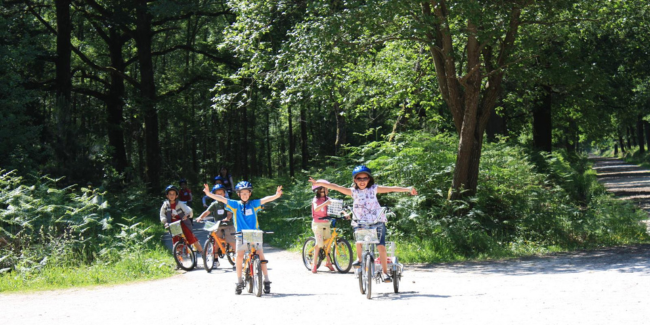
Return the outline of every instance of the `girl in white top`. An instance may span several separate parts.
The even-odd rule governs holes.
[[[367,223],[373,223],[377,225],[377,230],[380,238],[377,246],[384,275],[384,282],[393,282],[387,270],[387,260],[385,244],[385,237],[386,231],[385,224],[387,220],[385,214],[381,213],[382,210],[376,197],[377,193],[407,192],[413,195],[417,195],[416,189],[412,187],[380,186],[376,185],[370,169],[362,164],[354,168],[352,173],[354,182],[354,186],[350,188],[343,187],[336,184],[317,181],[310,177],[309,181],[314,186],[320,186],[337,191],[345,195],[352,196],[353,200],[353,212],[358,219]],[[353,263],[353,266],[358,267],[360,263],[362,251],[362,244],[356,243],[358,260]]]

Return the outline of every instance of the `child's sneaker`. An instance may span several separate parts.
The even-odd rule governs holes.
[[[362,263],[358,260],[356,260],[356,261],[352,263],[353,268],[360,268],[361,264]]]
[[[386,273],[384,273],[384,283],[391,283],[392,281],[392,279],[390,275]]]
[[[324,265],[331,271],[335,271],[332,264],[329,262]]]
[[[244,287],[244,283],[243,282],[240,282],[236,283],[236,289],[235,293],[238,295],[240,295],[242,292]]]
[[[265,294],[269,294],[271,290],[271,287],[270,286],[272,282],[268,281],[264,281],[264,288],[263,290]]]
[[[312,273],[316,274],[317,272],[318,265],[315,263],[314,262],[312,269]]]

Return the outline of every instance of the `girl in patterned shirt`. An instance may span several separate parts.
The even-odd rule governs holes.
[[[407,192],[413,195],[417,195],[416,189],[412,187],[382,186],[376,185],[370,169],[362,164],[354,168],[352,173],[354,184],[352,187],[348,188],[331,183],[317,181],[310,177],[309,181],[314,186],[323,187],[340,192],[345,195],[352,196],[353,200],[353,212],[357,219],[365,223],[373,225],[377,230],[379,237],[379,242],[377,246],[384,275],[384,282],[393,282],[387,269],[387,258],[385,245],[386,225],[386,217],[376,197],[377,193]],[[356,243],[358,260],[353,263],[354,268],[359,268],[362,251],[362,244]],[[353,227],[357,224],[353,223]]]

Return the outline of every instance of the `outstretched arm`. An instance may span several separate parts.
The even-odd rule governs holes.
[[[321,186],[327,188],[331,190],[335,190],[345,195],[351,196],[352,194],[351,190],[348,188],[332,183],[324,183],[318,182],[311,177],[310,176],[309,181],[311,183],[315,186]]]
[[[413,187],[407,187],[387,186],[378,186],[377,189],[377,193],[381,193],[402,192],[407,192],[412,195],[417,195],[417,190]]]
[[[262,205],[263,204],[273,201],[281,197],[282,193],[282,186],[278,186],[275,195],[265,197],[260,200]]]
[[[217,201],[225,204],[227,203],[227,199],[225,197],[211,193],[208,185],[206,184],[204,184],[204,189],[203,191],[206,195],[207,196]]]

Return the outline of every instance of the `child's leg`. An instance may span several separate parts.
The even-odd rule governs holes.
[[[387,267],[387,253],[385,245],[377,245],[377,250],[379,251],[381,266],[382,264],[382,269],[384,273],[388,274]]]
[[[242,264],[244,259],[244,255],[245,251],[243,250],[239,250],[238,252],[237,250],[236,264],[235,262],[237,278],[239,283],[243,282],[242,275]]]
[[[196,242],[193,243],[195,244],[193,244],[195,248],[198,251],[196,252],[202,253],[202,248],[197,240]]]
[[[358,261],[361,261],[362,259],[362,252],[363,248],[361,243],[356,243],[356,248]]]

